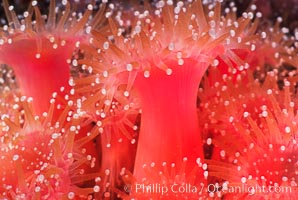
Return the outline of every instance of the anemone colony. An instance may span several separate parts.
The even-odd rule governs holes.
[[[298,33],[281,26],[282,18],[277,18],[276,23],[262,25],[263,18],[256,5],[252,4],[239,16],[234,3],[224,4],[220,1],[189,0],[185,1],[160,1],[133,3],[126,7],[121,4],[104,1],[91,1],[82,11],[77,2],[50,0],[47,16],[40,10],[38,1],[32,1],[27,10],[21,15],[15,12],[15,7],[6,0],[2,1],[7,23],[0,30],[0,86],[1,90],[0,103],[1,120],[0,125],[0,199],[278,199],[298,199],[298,123],[296,89],[298,59],[297,55]]]

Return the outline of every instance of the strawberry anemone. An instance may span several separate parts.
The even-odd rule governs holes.
[[[267,90],[271,90],[280,103],[284,99],[276,97],[279,96],[276,71],[272,71],[267,73],[265,81],[261,84],[259,79],[253,79],[253,72],[249,70],[242,71],[241,74],[238,74],[236,80],[233,75],[221,74],[221,70],[217,68],[209,68],[208,75],[204,76],[204,80],[198,94],[200,105],[198,110],[201,114],[199,118],[201,130],[204,132],[204,137],[211,137],[217,135],[226,135],[230,131],[234,131],[234,122],[241,123],[245,126],[246,122],[243,122],[243,113],[245,112],[258,122],[258,124],[262,121],[260,117],[265,109],[274,110],[271,102],[267,95]]]
[[[72,112],[69,107],[65,108],[61,113],[57,120],[53,119],[54,99],[52,101],[49,111],[40,117],[32,115],[32,98],[23,97],[15,97],[11,103],[13,106],[12,110],[6,106],[2,107],[2,111],[7,110],[1,117],[1,133],[0,137],[1,143],[0,149],[1,153],[0,160],[1,165],[0,194],[0,198],[19,199],[43,199],[47,198],[54,199],[85,199],[94,193],[99,192],[99,187],[96,183],[96,178],[100,175],[96,172],[98,169],[96,157],[90,154],[82,147],[94,139],[99,132],[94,128],[83,137],[76,139],[76,135],[81,131],[82,118],[79,118],[79,114]],[[87,185],[89,180],[93,182],[92,186]]]
[[[9,5],[7,0],[3,0],[3,4],[8,23],[0,31],[0,63],[8,65],[13,68],[15,74],[20,88],[23,95],[32,97],[34,101],[34,112],[37,114],[47,111],[50,104],[49,101],[53,92],[60,92],[63,96],[69,87],[68,82],[70,75],[69,64],[68,62],[72,56],[74,51],[80,42],[88,42],[88,27],[86,25],[93,10],[93,5],[89,4],[83,16],[73,13],[70,4],[66,1],[61,1],[65,8],[63,12],[56,8],[56,4],[54,0],[50,0],[49,14],[46,19],[41,14],[36,1],[32,1],[27,11],[23,15],[23,19],[18,19],[13,6]]]
[[[297,199],[297,152],[298,148],[296,139],[297,135],[297,121],[296,104],[291,85],[289,81],[284,80],[284,86],[283,90],[279,90],[277,83],[277,77],[275,72],[268,72],[267,77],[262,85],[259,81],[251,82],[242,81],[240,75],[235,84],[232,80],[232,77],[226,77],[224,84],[217,84],[213,88],[215,95],[206,102],[203,94],[200,94],[204,110],[208,110],[205,116],[212,123],[205,123],[204,130],[207,134],[206,143],[209,145],[213,145],[219,150],[213,152],[212,160],[207,160],[209,177],[218,178],[217,183],[219,187],[210,193],[211,196],[223,196],[228,199],[272,199],[276,198],[287,199]]]
[[[70,72],[69,65],[72,57],[81,43],[88,43],[89,23],[94,27],[99,28],[103,22],[102,15],[105,6],[104,2],[90,22],[91,13],[93,12],[94,4],[89,4],[84,14],[74,12],[69,2],[62,1],[65,11],[57,9],[54,0],[50,1],[48,17],[42,16],[37,5],[37,1],[32,1],[22,19],[17,18],[13,6],[9,6],[7,0],[3,4],[9,24],[3,27],[0,32],[0,63],[5,63],[13,69],[22,95],[29,96],[33,102],[30,109],[26,106],[25,112],[17,104],[7,107],[6,111],[1,112],[2,141],[7,141],[8,145],[4,144],[1,152],[3,163],[5,157],[10,158],[13,154],[20,158],[20,164],[16,165],[10,160],[8,165],[3,168],[1,191],[4,197],[11,198],[18,198],[24,196],[29,199],[34,198],[51,198],[55,199],[87,197],[89,193],[94,193],[92,188],[87,187],[89,184],[88,180],[94,179],[95,175],[87,175],[98,170],[99,160],[96,145],[92,142],[96,135],[92,124],[82,116],[82,112],[71,117],[74,112],[75,101],[69,100],[72,93],[69,84]],[[44,176],[50,179],[42,183],[36,191],[41,191],[34,194],[35,172],[44,170],[49,169]],[[24,154],[24,150],[31,149],[31,146],[36,146],[36,150],[41,149],[37,154],[31,151]],[[22,177],[18,181],[15,176],[8,172],[14,169],[14,174],[21,173]],[[53,134],[59,138],[52,146]],[[46,165],[42,169],[33,169],[41,167],[42,163]],[[27,113],[24,117],[18,118],[21,114]],[[99,184],[94,190],[99,192]],[[91,167],[85,164],[92,161]],[[13,101],[2,104],[5,106]],[[66,153],[71,157],[66,159]],[[47,162],[51,165],[48,169]],[[21,145],[22,151],[18,150]],[[69,130],[71,126],[74,130]],[[32,167],[25,166],[37,165]]]
[[[234,51],[238,56],[246,61],[245,65],[238,66],[232,62],[228,63],[219,58],[219,65],[215,68],[209,68],[208,72],[205,76],[198,94],[200,105],[198,112],[200,113],[199,117],[200,127],[203,132],[204,138],[204,142],[210,141],[215,135],[225,135],[230,131],[234,130],[235,122],[240,123],[245,126],[246,122],[243,121],[242,112],[248,113],[259,125],[262,120],[262,113],[264,109],[268,109],[273,112],[274,110],[272,102],[267,97],[267,90],[271,89],[280,103],[284,101],[277,89],[284,85],[283,80],[286,78],[293,83],[296,79],[296,49],[296,45],[294,37],[288,34],[288,29],[284,27],[280,29],[281,18],[278,18],[276,23],[271,27],[258,27],[259,34],[254,46],[251,46],[254,51],[241,50]],[[216,145],[206,144],[205,155],[209,157],[212,155],[212,151],[219,151]],[[255,10],[255,6],[253,4],[250,9]],[[294,83],[291,89],[293,92]],[[256,14],[261,17],[261,13]],[[219,156],[218,154],[214,154],[213,156]]]
[[[140,102],[141,114],[141,124],[133,175],[137,182],[154,183],[154,178],[145,172],[154,165],[156,173],[163,173],[166,166],[174,166],[177,171],[182,170],[186,174],[196,168],[202,167],[203,159],[203,151],[196,110],[197,89],[201,79],[207,68],[211,65],[217,65],[219,61],[214,58],[219,57],[227,61],[231,60],[240,65],[244,62],[234,53],[234,49],[251,49],[254,32],[258,23],[250,23],[254,16],[251,11],[239,19],[235,18],[235,9],[228,10],[225,16],[221,16],[221,3],[202,5],[201,0],[190,3],[178,2],[175,6],[173,1],[159,1],[152,7],[145,4],[144,11],[134,11],[130,29],[126,30],[119,22],[120,28],[110,17],[109,22],[112,35],[107,37],[96,31],[92,31],[93,37],[92,43],[95,48],[86,48],[85,50],[88,61],[82,59],[81,64],[90,66],[92,73],[84,84],[91,85],[98,88],[98,94],[87,100],[95,102],[105,102],[109,105],[114,96],[130,96]],[[203,181],[203,173],[198,172],[195,179],[197,184]],[[127,87],[120,87],[125,82]],[[184,178],[184,183],[188,181]]]
[[[255,43],[251,46],[251,51],[240,49],[234,51],[241,59],[245,61],[244,65],[237,65],[237,63],[232,62],[228,62],[222,58],[218,58],[219,62],[218,68],[220,69],[221,73],[229,76],[233,74],[234,79],[237,79],[238,74],[240,74],[248,69],[254,73],[260,76],[257,78],[263,79],[267,72],[274,69],[278,69],[280,72],[285,66],[292,67],[297,66],[297,52],[296,48],[297,44],[295,41],[295,37],[289,34],[289,29],[281,26],[282,18],[278,17],[275,24],[259,27],[258,28],[258,34],[256,37]],[[287,74],[281,74],[280,79],[284,76],[293,76],[289,73]],[[255,5],[251,5],[251,11],[256,9]],[[262,17],[261,13],[257,12],[257,17]]]
[[[83,71],[83,73],[71,80],[75,92],[71,98],[73,97],[77,100],[78,112],[83,112],[85,116],[90,121],[95,124],[101,134],[97,139],[98,150],[101,154],[100,167],[100,172],[102,175],[102,180],[100,185],[102,189],[102,195],[106,198],[116,198],[115,190],[123,189],[123,181],[121,177],[122,172],[127,170],[132,172],[135,155],[139,120],[140,107],[138,100],[134,98],[133,92],[129,95],[117,92],[115,93],[110,89],[115,87],[115,83],[119,84],[119,89],[124,90],[127,86],[123,83],[116,81],[109,80],[105,77],[108,72],[98,71],[94,66],[98,65],[98,62],[94,62],[89,59],[84,58],[80,60],[74,59],[72,63],[77,63],[74,67],[74,71]]]

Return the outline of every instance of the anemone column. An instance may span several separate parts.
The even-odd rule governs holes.
[[[66,62],[71,56],[74,46],[68,44],[64,47],[53,48],[53,44],[48,41],[44,40],[42,44],[43,46],[43,51],[37,54],[36,39],[28,39],[14,42],[11,44],[7,44],[0,51],[1,53],[0,62],[8,64],[13,68],[19,83],[22,92],[25,95],[33,97],[34,101],[34,109],[35,113],[40,114],[43,112],[47,111],[50,104],[49,101],[53,92],[58,92],[62,86],[67,86],[70,75],[69,64]]]
[[[135,86],[139,93],[141,99],[142,111],[141,127],[136,158],[135,165],[134,174],[138,181],[148,176],[143,169],[143,165],[155,165],[160,167],[164,164],[175,164],[177,169],[181,169],[183,159],[187,158],[187,165],[184,172],[189,172],[195,167],[197,158],[202,158],[203,154],[202,143],[198,123],[196,107],[197,93],[199,83],[208,65],[189,58],[184,60],[184,64],[180,67],[177,62],[173,60],[164,62],[171,70],[163,71],[154,66],[150,72],[150,75],[145,73],[145,76],[139,75],[136,80]]]

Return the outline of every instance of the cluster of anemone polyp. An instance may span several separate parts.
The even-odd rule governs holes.
[[[253,3],[240,16],[234,3],[195,0],[181,1],[146,1],[128,4],[101,0],[83,4],[76,1],[49,1],[48,9],[41,9],[38,1],[32,1],[27,10],[22,14],[16,12],[14,6],[7,0],[2,0],[7,24],[0,28],[0,172],[0,199],[14,200],[117,199],[179,199],[195,200],[200,199],[275,199],[294,200],[298,198],[298,128],[297,101],[298,33],[282,26],[282,17],[277,18],[275,22],[263,23],[262,15]],[[48,10],[46,15],[40,10]]]

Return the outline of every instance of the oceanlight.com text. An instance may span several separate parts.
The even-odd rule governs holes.
[[[249,195],[254,195],[263,193],[264,194],[274,193],[278,194],[285,193],[291,193],[295,190],[290,186],[272,186],[245,184],[246,183],[240,184],[229,184],[225,183],[221,184],[215,183],[217,184],[212,184],[196,186],[188,183],[182,184],[172,183],[174,184],[158,184],[160,183],[150,184],[137,183],[132,185],[128,184],[124,186],[124,190],[129,193],[142,194],[149,194],[147,195],[153,194],[162,196],[170,193],[179,194],[197,194],[199,195],[205,192],[209,193],[211,196],[221,192],[222,195],[230,193],[246,193]]]

